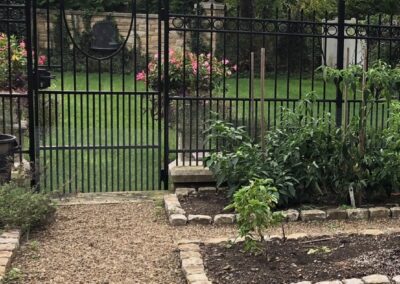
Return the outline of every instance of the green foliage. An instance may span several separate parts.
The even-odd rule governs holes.
[[[14,184],[7,184],[0,187],[0,226],[19,227],[24,230],[28,230],[45,224],[54,213],[55,211],[55,206],[47,195],[36,193],[28,189],[15,186]]]
[[[263,178],[267,177],[273,179],[274,183],[278,190],[281,197],[280,201],[284,203],[295,196],[295,184],[298,182],[278,163],[261,151],[260,146],[252,141],[246,132],[244,127],[235,127],[231,124],[220,120],[213,120],[206,132],[208,135],[208,140],[215,144],[221,145],[220,151],[213,153],[205,158],[205,164],[214,174],[217,178],[217,186],[227,183],[229,187],[229,195],[231,196],[241,187],[248,184],[249,180],[257,178]]]
[[[8,284],[15,283],[21,283],[21,281],[23,277],[23,273],[20,269],[16,268],[13,268],[9,270],[0,283]]]
[[[255,240],[264,241],[263,231],[271,226],[282,221],[283,217],[282,214],[277,213],[273,213],[272,209],[277,205],[279,198],[278,190],[273,185],[273,181],[270,179],[254,179],[256,180],[251,180],[249,185],[243,187],[235,193],[233,203],[225,209],[234,209],[238,214],[237,222],[240,236],[245,238],[245,250],[252,252],[257,252],[259,249],[259,245]]]
[[[10,88],[15,89],[20,89],[26,87],[26,74],[27,54],[25,46],[25,42],[18,40],[16,36],[12,35],[9,38],[6,34],[0,33],[0,89],[6,89]],[[9,83],[9,78],[11,79]]]
[[[380,61],[364,73],[360,67],[352,66],[345,70],[324,69],[325,76],[337,81],[343,89],[344,84],[358,95],[366,96],[364,119],[360,119],[362,112],[353,118],[349,124],[342,128],[337,128],[329,113],[317,119],[313,112],[317,107],[315,94],[310,94],[293,110],[284,108],[282,122],[278,128],[268,131],[266,138],[266,153],[262,152],[258,144],[251,140],[244,127],[237,127],[219,120],[213,120],[207,132],[214,145],[220,145],[221,150],[213,153],[205,159],[205,165],[209,167],[217,178],[218,184],[227,183],[232,194],[238,189],[249,184],[250,180],[258,178],[270,178],[280,194],[280,204],[291,202],[319,202],[342,203],[347,201],[349,189],[354,189],[359,204],[364,200],[373,201],[389,197],[391,193],[400,190],[400,177],[398,170],[400,163],[400,105],[397,101],[391,105],[388,126],[385,130],[369,129],[366,124],[370,110],[370,106],[374,104],[376,98],[389,102],[398,93],[397,85],[392,78],[397,76],[398,69],[392,69]]]

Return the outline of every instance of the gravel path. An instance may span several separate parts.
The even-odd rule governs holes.
[[[85,205],[63,206],[58,209],[56,220],[47,230],[31,234],[29,241],[25,242],[13,263],[13,267],[19,268],[24,276],[16,283],[61,283],[137,283],[146,284],[150,283],[177,284],[185,283],[180,270],[177,255],[175,241],[181,239],[204,239],[215,237],[235,236],[235,227],[192,226],[176,228],[170,227],[167,223],[163,209],[159,206],[159,202],[147,201],[141,201],[133,203],[110,204],[104,205]],[[300,232],[328,232],[377,228],[399,227],[400,221],[394,220],[372,222],[360,222],[354,223],[348,222],[302,223],[290,224],[287,229],[287,233]],[[275,228],[272,233],[279,232]]]

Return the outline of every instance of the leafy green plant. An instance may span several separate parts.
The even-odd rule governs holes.
[[[273,181],[270,179],[256,179],[250,181],[250,185],[242,187],[241,189],[234,194],[233,203],[226,207],[227,210],[235,210],[238,214],[237,222],[240,236],[245,238],[245,251],[256,252],[260,250],[259,243],[264,240],[264,230],[275,224],[280,223],[283,219],[282,214],[272,212],[273,208],[278,204],[279,196],[278,190],[273,185]]]
[[[20,227],[23,230],[28,231],[33,228],[43,225],[50,220],[50,219],[55,212],[55,206],[48,196],[40,193],[36,193],[26,188],[19,187],[10,183],[0,187],[0,226]]]
[[[250,138],[244,127],[235,127],[231,124],[218,119],[210,121],[210,126],[206,131],[208,140],[214,144],[219,146],[219,151],[212,153],[204,159],[205,165],[213,172],[217,179],[217,185],[220,186],[225,183],[229,186],[229,196],[231,196],[241,187],[249,184],[249,180],[259,178],[271,178],[278,190],[281,197],[279,201],[287,203],[290,198],[295,198],[295,188],[297,181],[283,167],[269,156],[262,152],[261,147]]]
[[[342,134],[343,140],[339,150],[338,162],[344,165],[345,170],[351,178],[341,179],[347,181],[347,188],[355,190],[358,203],[360,203],[372,178],[371,174],[371,170],[382,156],[371,147],[372,141],[368,136],[367,131],[367,122],[373,103],[379,100],[384,100],[389,105],[393,97],[399,96],[399,68],[393,68],[385,62],[377,61],[368,70],[367,66],[352,65],[347,68],[340,70],[326,66],[320,67],[323,71],[323,76],[325,80],[333,80],[342,91],[352,91],[356,97],[360,97],[360,104],[358,121],[353,123],[353,128],[351,132],[347,132],[349,125],[344,124]],[[354,146],[358,149],[355,151]],[[370,138],[374,136],[370,134]]]

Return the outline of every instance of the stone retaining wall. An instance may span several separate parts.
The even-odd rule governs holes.
[[[137,46],[139,47],[142,54],[146,54],[146,47],[148,46],[149,55],[153,55],[158,54],[159,28],[158,14],[136,14],[136,30],[132,29],[128,39],[127,46],[128,50],[132,50],[134,46],[134,37],[135,31],[137,36]],[[47,24],[47,14],[46,10],[38,10],[37,13],[38,42],[41,49],[46,49],[50,43],[50,47],[54,47],[55,35],[57,35],[59,31],[55,31],[58,12],[59,11],[50,11],[50,25]],[[128,35],[132,17],[131,13],[97,13],[91,20],[91,26],[109,16],[115,21],[121,35],[125,40]],[[80,11],[66,11],[66,15],[67,23],[71,30],[73,26],[75,30],[80,32],[84,31],[84,23],[83,19],[84,13]],[[171,31],[169,39],[171,47],[183,47],[183,32]],[[164,39],[162,31],[164,30],[163,25],[161,25],[161,41]],[[48,37],[48,28],[50,28],[50,40]]]
[[[7,230],[0,235],[0,283],[2,283],[2,281],[11,263],[12,259],[14,256],[19,246],[20,238],[20,230]]]

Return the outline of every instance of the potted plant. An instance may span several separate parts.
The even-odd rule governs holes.
[[[210,54],[186,52],[185,54],[180,50],[175,50],[171,49],[169,52],[169,96],[178,98],[170,105],[169,114],[169,119],[170,127],[175,127],[178,134],[178,149],[185,153],[186,158],[203,158],[197,153],[204,152],[204,126],[210,115],[212,109],[210,95],[223,91],[224,85],[224,77],[228,78],[237,70],[236,65],[232,66],[227,58],[220,60]],[[147,69],[137,74],[136,79],[139,81],[145,81],[151,89],[156,90],[163,89],[165,82],[163,77],[159,80],[159,61],[156,55],[148,65]],[[164,113],[163,107],[159,110],[157,101],[153,109],[153,115],[159,117],[163,117]],[[179,98],[188,98],[184,100],[179,100]],[[164,67],[162,62],[161,67],[162,71]]]

